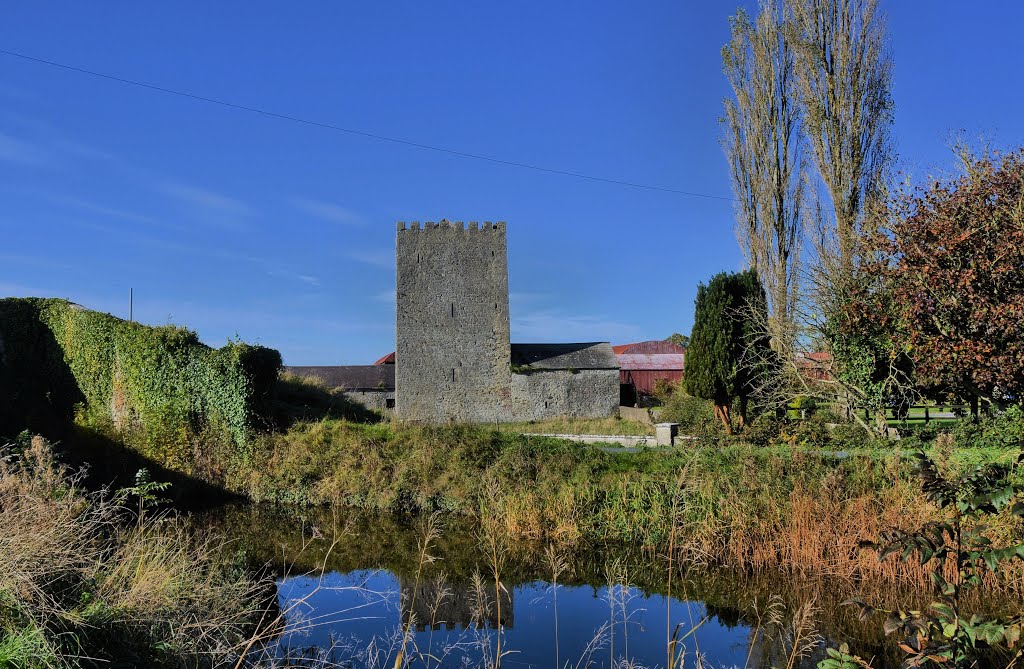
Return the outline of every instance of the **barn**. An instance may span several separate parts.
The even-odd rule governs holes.
[[[634,406],[640,404],[654,393],[657,381],[676,382],[683,378],[686,348],[670,342],[661,340],[651,340],[642,342],[613,346],[613,350],[619,362],[620,390],[620,401],[623,406]]]

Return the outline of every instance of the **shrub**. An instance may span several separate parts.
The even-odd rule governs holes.
[[[981,448],[1016,448],[1024,439],[1024,408],[1020,405],[1013,405],[990,416],[979,417],[975,420],[963,420],[959,421],[953,431],[954,438],[959,446],[973,446]]]
[[[818,415],[813,415],[805,420],[792,422],[783,429],[781,437],[782,441],[791,445],[818,448],[827,446],[831,439],[831,433],[827,423]]]
[[[933,441],[939,434],[942,429],[941,425],[935,421],[930,423],[907,423],[898,427],[897,432],[901,438],[916,437],[920,442],[924,443]]]
[[[862,447],[871,445],[875,441],[875,437],[867,430],[859,424],[851,422],[836,423],[831,429],[830,440],[830,447],[837,450],[844,450]]]
[[[777,443],[780,439],[783,430],[788,423],[784,420],[767,413],[759,416],[753,421],[747,425],[743,432],[743,438],[748,442],[756,446],[769,446]]]
[[[209,425],[224,425],[239,446],[245,443],[250,432],[267,424],[271,408],[272,390],[282,363],[278,351],[234,341],[217,350],[200,343],[195,332],[176,326],[149,327],[85,309],[61,299],[0,299],[0,391],[18,411],[0,430],[11,431],[57,417],[70,420],[72,407],[81,403],[79,418],[92,425],[111,425],[118,430],[142,431],[149,442],[160,442],[165,435],[197,434]]]
[[[675,422],[679,424],[680,434],[702,437],[715,436],[722,436],[725,432],[723,424],[716,416],[713,402],[688,395],[679,388],[672,395],[668,397],[660,415],[660,420],[667,422]]]

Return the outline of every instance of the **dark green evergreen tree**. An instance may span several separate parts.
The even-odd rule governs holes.
[[[684,389],[691,395],[712,401],[715,406],[715,413],[730,435],[733,430],[730,408],[736,399],[739,405],[739,428],[746,423],[748,401],[760,379],[767,373],[771,355],[767,330],[767,304],[764,290],[755,271],[749,270],[739,273],[719,273],[712,278],[708,285],[699,284],[695,305],[694,324],[687,353]]]

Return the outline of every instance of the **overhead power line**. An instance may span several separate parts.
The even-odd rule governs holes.
[[[296,123],[402,145],[508,166],[622,186],[732,202],[733,198],[716,195],[609,178],[504,159],[452,149],[345,127],[201,95],[113,75],[8,50],[0,49],[1,54],[60,69],[150,90]]]

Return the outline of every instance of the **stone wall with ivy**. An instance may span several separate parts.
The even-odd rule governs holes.
[[[24,428],[47,432],[53,422],[73,418],[88,424],[101,424],[154,441],[157,434],[187,436],[213,427],[229,432],[238,446],[244,446],[251,432],[268,425],[273,389],[282,361],[277,350],[232,341],[218,350],[201,343],[193,331],[175,326],[150,327],[86,309],[65,300],[36,298],[0,298],[0,436]]]

